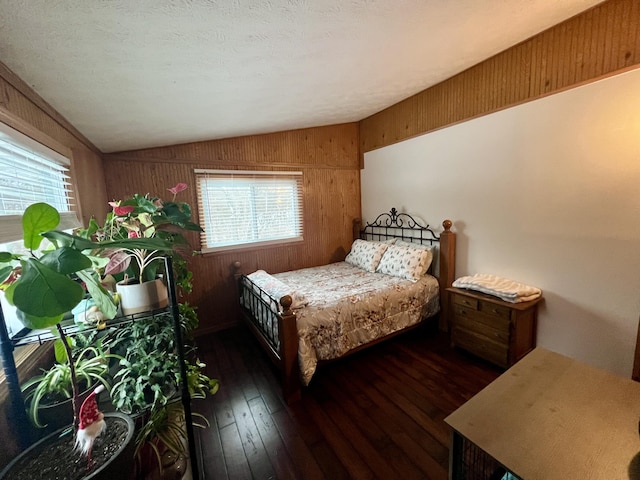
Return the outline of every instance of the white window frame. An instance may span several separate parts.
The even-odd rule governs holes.
[[[71,160],[65,156],[0,121],[0,156],[0,164],[4,165],[2,180],[10,182],[2,186],[0,193],[0,251],[22,252],[23,246],[22,212],[18,213],[4,201],[20,206],[22,210],[30,204],[56,197],[59,199],[54,206],[60,211],[61,219],[58,229],[67,230],[81,226],[77,213],[69,176]],[[8,333],[12,337],[24,328],[16,316],[15,309],[2,298],[1,302]],[[20,170],[21,161],[29,167]],[[52,186],[51,178],[61,181]],[[41,190],[45,192],[45,198],[39,199]],[[9,164],[14,166],[10,169],[6,168]],[[11,155],[10,159],[3,158]]]
[[[303,241],[303,228],[304,224],[302,172],[280,171],[256,171],[195,169],[198,203],[199,221],[204,230],[201,236],[202,253],[216,252],[228,250],[274,245]],[[280,224],[282,228],[281,233],[270,236],[270,230],[260,226],[265,223],[265,216],[269,214],[264,208],[277,200],[270,195],[257,196],[256,191],[264,192],[264,187],[274,188],[278,186],[282,188],[283,200],[288,207],[280,213],[291,216],[289,226],[286,221]],[[224,202],[220,194],[224,188],[239,191],[246,190],[246,197],[229,198],[228,202]],[[219,225],[223,223],[229,228],[229,232],[215,231],[216,219]],[[232,212],[234,208],[242,209],[243,217],[237,216]],[[238,229],[246,230],[247,235],[239,239]],[[221,239],[226,233],[227,239]],[[226,222],[221,221],[221,214]]]
[[[0,109],[0,138],[5,141],[24,149],[30,154],[42,156],[62,166],[67,177],[71,164],[71,150],[59,144],[34,128],[15,118]],[[29,345],[17,347],[14,352],[14,360],[18,370],[18,375],[21,379],[27,372],[32,372],[45,355],[49,355],[53,347],[52,343],[42,345],[34,343]],[[11,251],[22,248],[22,215],[0,215],[0,244],[14,244],[0,247],[1,251]],[[75,203],[70,181],[65,185],[68,190],[68,211],[61,211],[61,222],[58,228],[67,230],[81,226],[77,207]],[[15,308],[8,305],[3,297],[2,302],[3,312],[9,335],[13,336],[24,328],[15,315]],[[0,403],[5,402],[8,396],[5,374],[0,361]],[[22,132],[12,127],[5,122],[20,128]],[[49,147],[54,145],[57,151]],[[6,176],[10,172],[2,172]]]
[[[38,168],[38,174],[33,177],[34,189],[47,188],[46,182],[53,176],[61,178],[61,184],[56,186],[57,195],[60,200],[55,206],[61,214],[59,229],[70,229],[82,226],[77,211],[69,174],[71,160],[65,156],[0,121],[0,140],[11,146],[6,149],[15,149],[15,163],[20,162],[20,159],[30,162],[34,168]],[[22,212],[11,214],[2,214],[4,205],[0,204],[0,243],[6,243],[22,239]],[[3,192],[6,196],[10,190],[20,204],[25,207],[30,203],[35,203],[39,201],[47,201],[47,198],[38,198],[38,194],[30,194],[28,189],[21,189],[12,190],[5,186],[0,194],[0,202],[3,202]],[[19,169],[15,168],[9,170],[5,168],[2,175],[4,181],[13,182],[18,185],[21,180]],[[66,202],[62,200],[62,195],[66,196]]]

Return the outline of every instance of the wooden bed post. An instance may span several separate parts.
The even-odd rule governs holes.
[[[456,234],[451,231],[452,221],[447,219],[442,222],[444,230],[440,235],[439,262],[439,281],[441,308],[441,315],[439,319],[439,329],[446,332],[449,331],[449,295],[446,289],[450,287],[455,279],[455,262],[456,240]]]
[[[632,379],[636,381],[640,381],[640,324],[639,324],[634,355],[634,361],[632,371]]]
[[[291,310],[292,300],[291,296],[287,295],[280,298],[280,304],[283,308],[282,312],[279,316],[279,328],[280,356],[281,366],[283,395],[286,402],[290,403],[301,398],[301,384],[299,372],[298,355],[298,334],[295,313]]]
[[[233,272],[233,276],[236,283],[239,279],[241,275],[241,270],[242,266],[240,261],[236,261],[232,264]]]
[[[359,239],[360,237],[361,232],[362,228],[362,219],[360,218],[354,218],[353,221],[352,232],[353,240]]]

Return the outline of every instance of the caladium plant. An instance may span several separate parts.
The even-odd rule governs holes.
[[[177,254],[174,258],[174,266],[193,254],[193,250],[184,235],[188,231],[201,232],[202,228],[191,220],[191,207],[187,202],[176,202],[176,196],[188,188],[185,183],[178,183],[175,187],[166,189],[173,194],[172,200],[164,200],[156,196],[135,194],[128,198],[108,203],[113,208],[107,215],[102,226],[93,218],[88,228],[79,232],[82,237],[103,242],[130,239],[161,239],[172,245],[171,253]],[[162,257],[168,253],[165,249],[153,248],[148,244],[142,247],[118,247],[103,251],[102,256],[108,258],[108,263],[104,266],[103,275],[111,275],[124,274],[141,282],[153,280],[163,264]],[[176,282],[184,288],[180,275],[176,275]]]

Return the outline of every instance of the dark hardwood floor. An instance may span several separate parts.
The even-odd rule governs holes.
[[[275,371],[248,330],[240,327],[199,338],[197,342],[202,360],[207,363],[207,374],[220,380],[220,391],[208,399],[194,402],[194,410],[206,416],[212,425],[207,429],[196,429],[201,479],[231,479],[443,479],[447,479],[450,431],[443,419],[498,376],[502,370],[463,352],[449,348],[448,337],[426,326],[351,356],[323,366],[318,370],[310,386],[303,390],[302,400],[291,405],[283,404]]]

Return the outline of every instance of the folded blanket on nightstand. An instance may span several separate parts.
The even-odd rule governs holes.
[[[473,290],[496,296],[507,302],[516,303],[528,301],[536,299],[542,295],[541,289],[512,280],[489,274],[476,274],[474,275],[461,277],[454,281],[452,285],[453,287]]]

